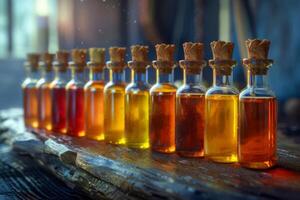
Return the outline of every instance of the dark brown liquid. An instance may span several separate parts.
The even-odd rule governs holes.
[[[150,134],[151,148],[156,151],[167,153],[174,152],[175,150],[175,104],[176,92],[153,92],[150,97],[151,101],[150,104],[151,109],[150,114]]]
[[[184,94],[184,95],[177,96],[176,107],[176,152],[182,156],[195,157],[204,156],[204,129],[205,123],[204,119],[205,115],[205,95],[188,95]]]
[[[239,160],[242,165],[252,168],[268,168],[274,165],[276,160],[276,138],[277,116],[277,104],[275,98],[245,98],[240,100],[240,109],[239,132]]]

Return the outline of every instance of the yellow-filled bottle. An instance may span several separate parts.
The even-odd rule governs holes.
[[[136,45],[131,47],[132,61],[128,62],[128,64],[131,69],[131,83],[126,87],[125,110],[125,142],[128,147],[137,148],[148,148],[149,146],[149,86],[146,81],[146,69],[149,65],[147,54],[148,54],[148,48],[149,47],[145,46]]]
[[[125,89],[126,85],[124,81],[124,75],[123,71],[126,65],[125,58],[125,53],[126,49],[118,47],[110,47],[109,52],[111,61],[107,62],[107,66],[109,69],[110,77],[110,81],[105,85],[104,92],[104,137],[106,142],[113,144],[125,144],[124,130],[125,132]]]
[[[85,106],[85,133],[88,138],[96,140],[104,140],[104,81],[103,71],[105,64],[105,48],[90,48],[89,51],[90,60],[87,65],[90,71],[89,75],[91,79],[86,83],[84,87],[85,101],[84,100]]]
[[[209,61],[209,63],[213,70],[213,86],[209,88],[205,95],[206,103],[205,135],[204,140],[205,152],[205,156],[216,162],[228,163],[237,162],[237,144],[238,122],[238,90],[232,86],[231,74],[233,66],[237,63],[232,59],[233,43],[220,41],[215,41],[211,43],[213,55],[213,59]]]

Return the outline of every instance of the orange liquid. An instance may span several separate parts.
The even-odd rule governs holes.
[[[50,131],[51,129],[51,115],[52,111],[51,104],[51,91],[50,84],[49,84],[45,83],[47,84],[41,85],[38,89],[38,100],[39,98],[38,105],[38,128],[42,130]]]
[[[248,98],[240,99],[240,109],[239,132],[239,161],[243,166],[251,168],[258,168],[262,169],[271,167],[275,165],[276,159],[276,139],[277,117],[277,104],[275,98],[271,97],[272,98]]]
[[[150,141],[152,150],[164,153],[170,153],[175,151],[175,110],[176,92],[161,92],[157,91],[151,93],[150,102],[151,107],[150,112]]]
[[[84,89],[85,93],[85,133],[87,137],[92,139],[99,140],[103,140],[104,138],[104,92],[104,82],[88,82],[85,87]]]
[[[23,99],[24,115],[25,127],[29,129],[34,129],[38,127],[38,106],[37,104],[38,100],[37,89],[35,88],[23,88]]]
[[[192,157],[199,157],[204,155],[204,130],[205,122],[204,124],[205,114],[205,96],[200,94],[181,94],[176,96],[176,151],[179,155],[183,156]]]

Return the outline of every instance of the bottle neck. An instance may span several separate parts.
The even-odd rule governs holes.
[[[135,70],[131,70],[131,82],[134,83],[145,83],[146,81],[146,72],[140,72]]]
[[[123,83],[124,81],[124,75],[123,71],[120,71],[116,72],[110,69],[110,81],[114,83]]]
[[[85,80],[84,70],[79,71],[75,69],[72,69],[71,74],[71,79],[75,81],[76,82],[84,82]]]
[[[217,86],[222,87],[231,86],[232,84],[232,77],[231,75],[217,74],[216,70],[214,68],[213,73],[213,86]]]
[[[201,83],[201,76],[202,78],[201,74],[195,74],[187,73],[186,70],[183,70],[183,84],[192,85],[197,85]]]
[[[54,72],[50,71],[43,70],[42,73],[42,77],[46,82],[54,80],[53,79],[53,73]]]
[[[27,78],[35,80],[38,80],[40,78],[40,74],[38,70],[34,70],[28,69],[27,71],[26,69],[26,74]]]
[[[96,71],[92,69],[90,69],[89,74],[89,79],[92,81],[100,81],[104,80],[104,75],[103,71]]]
[[[157,68],[156,70],[156,82],[159,83],[171,83],[173,82],[173,78],[172,73],[164,73],[160,72]]]
[[[249,69],[247,72],[247,87],[258,88],[266,88],[268,87],[267,76],[268,75],[256,75],[251,73]]]
[[[67,81],[68,79],[68,74],[67,70],[63,71],[55,70],[55,78],[56,80]]]

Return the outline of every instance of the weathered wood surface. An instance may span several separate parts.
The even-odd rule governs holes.
[[[300,199],[300,148],[283,135],[279,133],[278,158],[278,166],[270,170],[258,171],[242,168],[237,164],[217,164],[205,159],[189,159],[180,157],[175,154],[169,155],[154,153],[149,150],[139,150],[107,144],[82,138],[74,138],[63,135],[39,133],[33,134],[25,131],[22,122],[22,113],[18,109],[0,112],[0,140],[11,145],[15,151],[29,154],[40,164],[50,171],[56,176],[68,183],[75,185],[89,194],[93,198],[126,199],[221,199],[235,198],[240,199],[251,198],[268,199],[272,198],[283,199]]]

